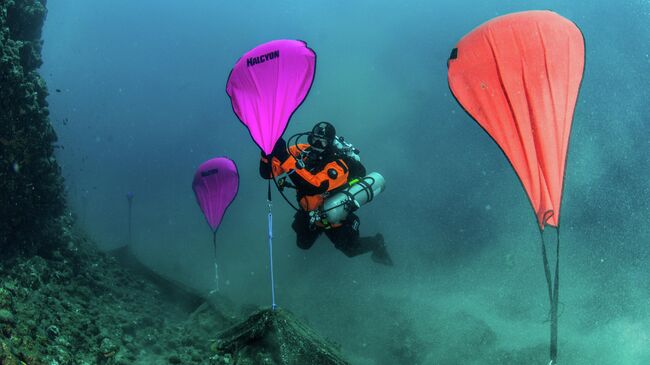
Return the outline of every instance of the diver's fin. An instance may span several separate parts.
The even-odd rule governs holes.
[[[374,236],[377,241],[377,245],[374,249],[372,253],[371,258],[374,262],[388,266],[393,266],[393,262],[386,248],[382,234],[379,233]]]

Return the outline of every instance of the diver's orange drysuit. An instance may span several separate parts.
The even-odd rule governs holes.
[[[266,179],[282,176],[287,173],[296,190],[296,196],[301,208],[296,212],[292,226],[297,235],[297,246],[303,249],[310,249],[323,231],[337,248],[350,257],[373,251],[383,250],[381,254],[386,254],[382,235],[378,234],[372,237],[359,237],[359,218],[351,212],[344,221],[336,224],[313,220],[309,213],[321,208],[326,197],[333,192],[347,186],[348,181],[365,176],[366,172],[365,168],[359,161],[331,150],[321,153],[314,153],[309,144],[301,144],[290,146],[287,150],[285,141],[280,139],[273,151],[271,164],[267,156],[263,156],[260,162],[260,175]]]

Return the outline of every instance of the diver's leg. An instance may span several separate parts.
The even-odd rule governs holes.
[[[360,222],[358,217],[354,214],[350,214],[342,226],[325,231],[329,239],[334,243],[335,247],[344,253],[347,257],[352,257],[372,252],[371,258],[376,262],[387,265],[393,265],[392,261],[386,249],[383,237],[380,233],[370,237],[359,237],[359,228]]]
[[[292,224],[292,228],[296,233],[296,242],[298,247],[305,250],[311,248],[322,231],[319,229],[311,230],[310,225],[309,216],[307,212],[303,210],[298,210],[294,216],[294,220]]]
[[[374,249],[374,242],[365,238],[359,238],[359,228],[360,222],[358,217],[354,214],[350,214],[347,219],[343,222],[341,226],[324,231],[328,237],[333,243],[337,249],[341,251],[348,257],[352,257],[367,253]]]

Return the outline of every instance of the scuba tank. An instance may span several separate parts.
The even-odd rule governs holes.
[[[319,215],[324,223],[331,224],[339,223],[347,218],[348,214],[363,205],[373,200],[375,196],[382,192],[385,188],[385,180],[381,174],[374,172],[362,178],[353,180],[348,185],[345,189],[336,192],[325,200],[321,211]]]
[[[360,157],[359,155],[360,151],[351,144],[349,142],[345,141],[344,137],[340,136],[335,136],[333,144],[337,151],[340,155],[344,155],[356,160],[358,162],[360,162]]]

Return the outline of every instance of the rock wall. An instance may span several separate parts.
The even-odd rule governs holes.
[[[37,69],[41,64],[41,29],[46,16],[46,0],[0,0],[0,250],[3,255],[11,252],[36,253],[46,253],[60,241],[61,227],[59,220],[65,209],[63,186],[59,165],[54,157],[54,143],[57,137],[49,121],[46,97],[48,93],[44,80],[40,76]]]

